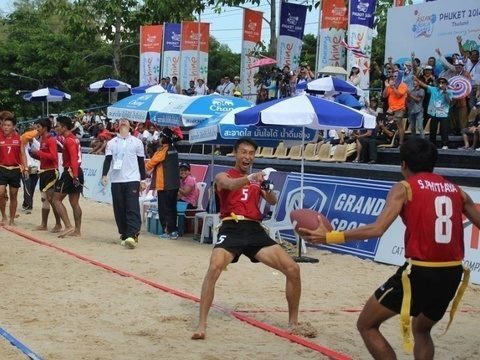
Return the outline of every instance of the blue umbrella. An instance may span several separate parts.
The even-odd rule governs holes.
[[[110,96],[112,92],[126,92],[130,91],[131,87],[130,85],[126,83],[119,80],[109,78],[107,79],[100,80],[88,85],[90,86],[86,89],[90,92],[108,92],[109,96],[109,104],[110,102]]]
[[[342,79],[335,77],[328,76],[322,78],[316,79],[309,82],[304,82],[297,85],[298,90],[316,91],[335,92],[344,92],[353,94],[357,94],[357,88],[353,85]]]
[[[54,88],[50,88],[46,87],[48,88],[43,88],[23,95],[23,99],[26,101],[39,101],[47,103],[47,116],[49,112],[48,106],[49,102],[59,102],[66,101],[71,99],[71,95],[68,94]]]
[[[354,109],[361,110],[362,106],[359,101],[356,97],[350,94],[346,93],[342,93],[334,97],[334,101]]]
[[[113,104],[107,108],[107,116],[113,120],[123,118],[138,122],[145,122],[148,116],[152,120],[152,118],[156,111],[160,111],[166,107],[170,108],[172,103],[179,104],[190,100],[189,96],[167,93],[145,93],[143,94],[137,94],[129,96]],[[184,125],[176,118],[174,118],[167,122],[168,119],[164,119],[163,126],[180,126]]]
[[[375,117],[329,100],[308,95],[303,94],[298,96],[269,101],[258,105],[235,114],[235,123],[238,125],[272,125],[297,126],[315,129],[322,129],[349,128],[353,129],[362,128],[375,128]]]
[[[159,84],[155,84],[157,85],[144,85],[132,88],[131,91],[132,94],[151,93],[161,93],[168,92]]]
[[[165,108],[161,111],[157,112],[152,120],[154,123],[163,124],[164,120],[175,118],[185,126],[193,126],[197,124],[202,120],[209,118],[213,116],[220,115],[228,112],[239,107],[248,107],[252,105],[249,101],[241,98],[225,96],[216,94],[212,94],[210,95],[189,97],[190,101],[180,104],[174,104],[172,103],[170,107]]]

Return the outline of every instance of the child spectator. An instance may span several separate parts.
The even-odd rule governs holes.
[[[196,209],[198,205],[199,190],[196,185],[196,179],[191,175],[190,171],[191,169],[188,163],[183,162],[179,164],[180,186],[178,193],[178,200],[182,201],[187,203],[187,209]]]

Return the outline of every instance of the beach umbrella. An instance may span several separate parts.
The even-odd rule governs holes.
[[[238,107],[248,107],[252,105],[252,103],[242,98],[226,96],[215,94],[210,95],[187,97],[188,101],[182,102],[172,103],[168,106],[157,112],[155,114],[151,119],[153,123],[160,125],[165,125],[165,122],[169,122],[176,121],[177,126],[193,126],[197,124],[202,120],[218,115],[226,113]]]
[[[358,99],[354,96],[350,94],[346,93],[342,93],[334,97],[334,101],[336,102],[355,109],[359,110],[363,107],[362,106]]]
[[[111,93],[120,92],[129,92],[132,86],[128,84],[119,80],[109,78],[107,79],[100,80],[88,85],[90,86],[86,89],[90,92],[108,92],[109,96],[109,104],[110,100]]]
[[[25,101],[33,101],[46,102],[47,112],[47,116],[49,113],[49,102],[58,102],[67,101],[71,99],[71,95],[61,91],[54,88],[50,88],[43,88],[26,94],[22,96]]]
[[[155,84],[157,85],[144,85],[132,88],[131,91],[132,94],[149,93],[161,93],[168,92],[159,84]]]
[[[344,68],[336,66],[326,66],[319,70],[321,71],[317,72],[321,74],[338,75],[343,75],[347,76],[348,74],[348,73]]]
[[[170,108],[172,103],[179,104],[190,100],[190,97],[184,95],[167,93],[144,93],[129,96],[111,105],[107,109],[107,116],[112,120],[124,118],[136,122],[145,122],[148,118],[152,119],[156,111],[159,111],[166,107]],[[182,124],[173,119],[170,123],[165,122],[164,126],[181,126]]]
[[[316,79],[309,82],[305,82],[297,84],[297,90],[317,91],[334,92],[342,92],[346,93],[357,94],[357,87],[343,80],[336,77],[328,76],[322,78]]]
[[[272,65],[276,64],[277,63],[276,59],[271,58],[267,57],[261,57],[263,58],[253,61],[248,67],[249,69],[257,67]]]
[[[335,102],[305,94],[302,94],[294,97],[284,98],[270,101],[239,112],[235,114],[235,124],[247,126],[256,125],[269,125],[292,126],[301,127],[303,132],[308,128],[315,129],[368,128],[373,129],[376,124],[376,117],[369,115]],[[302,150],[301,163],[300,192],[300,207],[303,208],[304,157]],[[313,261],[308,258],[302,258],[301,251],[301,239],[297,241],[298,249],[298,256],[295,261]]]

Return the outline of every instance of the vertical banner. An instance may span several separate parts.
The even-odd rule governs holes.
[[[180,54],[181,32],[181,25],[173,23],[165,23],[164,26],[164,33],[163,40],[164,38],[162,61],[163,59],[162,70],[162,77],[167,77],[167,76],[171,78],[175,75],[179,79],[180,69]]]
[[[291,70],[295,70],[298,66],[302,49],[307,7],[303,5],[281,2],[280,19],[280,28],[277,49],[277,67],[282,68],[286,65],[290,66]]]
[[[350,0],[349,9],[349,18],[347,54],[347,72],[354,66],[359,67],[361,76],[360,88],[365,89],[369,89],[369,77],[370,59],[372,47],[372,41],[376,0]]]
[[[346,0],[324,0],[320,9],[320,19],[318,32],[319,46],[317,47],[316,68],[317,73],[321,69],[327,66],[346,67],[346,59],[345,48],[340,44],[345,37],[348,21],[348,16]]]
[[[192,80],[203,79],[207,84],[208,70],[209,31],[209,23],[201,23],[190,21],[182,21],[181,30],[181,48],[180,71],[180,77],[179,81],[182,89],[185,89],[189,87],[189,81]],[[200,47],[198,45],[200,40]]]
[[[139,85],[153,85],[159,83],[160,73],[162,42],[162,38],[163,32],[162,25],[147,25],[145,26],[141,26],[140,31],[140,38],[139,81]]]
[[[240,78],[243,98],[244,98],[255,103],[257,89],[255,83],[255,76],[258,72],[258,67],[252,68],[250,67],[255,58],[250,55],[256,45],[261,39],[261,33],[263,14],[262,12],[255,11],[247,9],[244,9],[243,26],[242,49],[241,55]]]

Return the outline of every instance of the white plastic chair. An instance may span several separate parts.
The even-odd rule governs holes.
[[[156,190],[148,190],[139,197],[139,201],[141,216],[142,224],[146,226],[146,214],[148,210],[152,207],[156,207],[157,206],[157,202],[151,200],[157,199],[156,198],[155,194]]]

